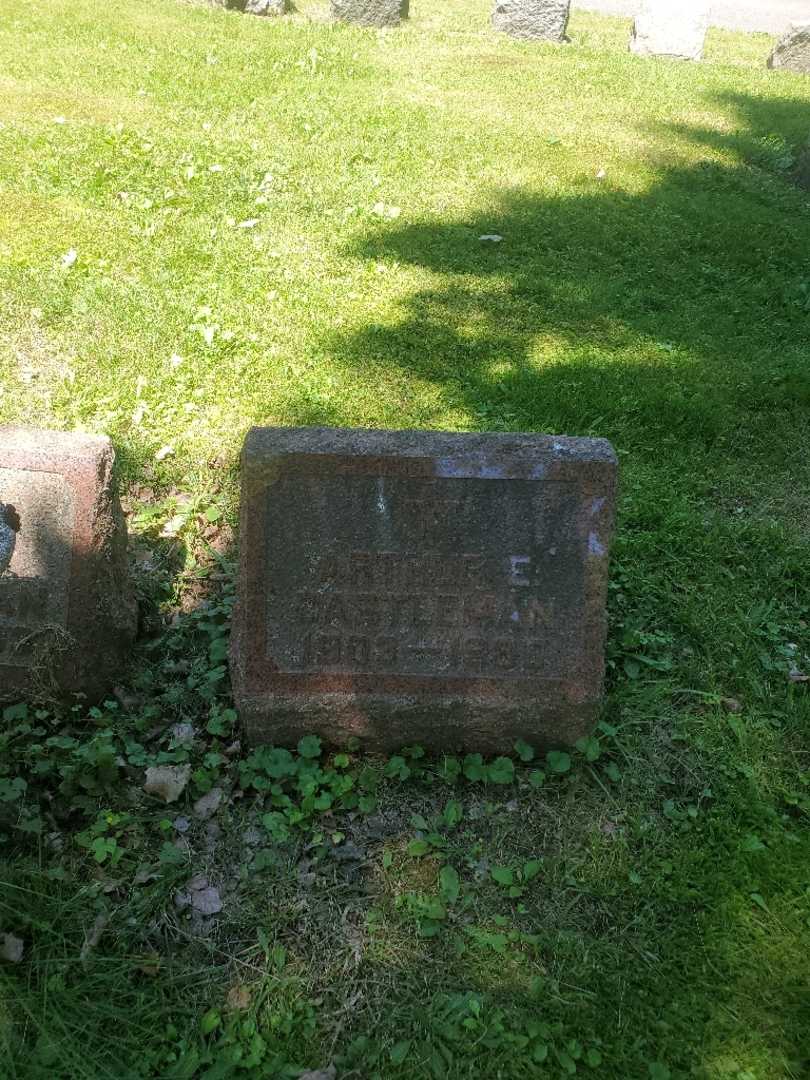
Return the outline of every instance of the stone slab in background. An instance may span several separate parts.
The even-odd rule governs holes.
[[[709,0],[645,0],[634,22],[629,47],[632,52],[642,56],[659,56],[690,60],[701,60],[705,39],[709,24]]]
[[[381,28],[398,26],[402,20],[407,18],[409,13],[409,0],[331,0],[331,13],[334,20],[355,25]]]
[[[0,428],[0,502],[15,534],[12,557],[0,576],[0,701],[82,695],[94,700],[105,694],[125,663],[137,628],[137,609],[128,580],[125,523],[112,483],[113,448],[106,437],[12,428]]]
[[[261,16],[280,16],[286,14],[289,9],[288,0],[208,0],[212,7],[213,6]]]
[[[288,10],[287,0],[246,0],[244,7],[244,11],[251,14],[263,16],[280,16],[285,14]]]
[[[767,67],[774,69],[782,68],[800,74],[810,74],[810,22],[800,24],[794,23],[785,33],[778,42],[768,60]]]
[[[518,39],[563,42],[569,17],[570,0],[496,0],[491,19],[492,24],[495,29]]]
[[[243,449],[240,569],[231,658],[235,697],[249,739],[290,745],[312,731],[334,745],[357,735],[366,746],[387,750],[410,743],[452,750],[510,751],[520,736],[539,748],[572,743],[592,729],[601,697],[608,549],[612,533],[617,465],[614,452],[605,440],[500,434],[456,434],[292,428],[251,430]]]

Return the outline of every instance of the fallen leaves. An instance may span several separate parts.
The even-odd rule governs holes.
[[[62,255],[60,260],[61,266],[65,269],[69,269],[76,263],[78,256],[78,252],[73,248],[72,248]]]
[[[176,801],[184,791],[188,783],[191,773],[191,766],[187,764],[180,766],[152,766],[147,768],[144,790],[147,794],[152,795],[167,803]]]
[[[85,964],[91,952],[97,946],[108,923],[109,917],[106,913],[102,912],[96,918],[91,928],[86,932],[84,942],[80,951],[80,963]]]
[[[244,1011],[248,1009],[250,1005],[251,997],[250,991],[246,986],[238,985],[230,988],[226,998],[226,1004],[228,1009],[232,1011]]]
[[[178,891],[175,895],[175,904],[178,909],[182,910],[189,907],[199,915],[210,916],[219,913],[223,906],[219,891],[216,887],[210,885],[208,879],[203,875],[195,875],[186,885],[184,890]]]
[[[334,1065],[330,1065],[325,1069],[319,1069],[300,1074],[298,1080],[335,1080],[336,1074],[336,1069]]]
[[[223,793],[220,788],[214,787],[207,793],[198,799],[194,804],[193,808],[195,815],[203,820],[206,820],[214,815],[218,810],[223,798]]]
[[[382,202],[376,202],[372,208],[372,214],[392,220],[400,216],[401,210],[398,206],[388,205]]]

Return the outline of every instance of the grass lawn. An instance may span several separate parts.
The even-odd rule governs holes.
[[[629,1080],[779,1080],[810,1075],[810,696],[796,673],[810,670],[810,196],[792,181],[793,157],[810,135],[810,80],[764,69],[771,39],[711,31],[702,65],[637,60],[626,52],[628,22],[576,13],[566,48],[518,44],[487,28],[488,0],[416,3],[410,22],[390,34],[327,25],[325,4],[308,2],[282,23],[171,0],[65,0],[24,7],[0,0],[0,420],[109,433],[116,443],[144,614],[144,640],[116,699],[95,710],[5,709],[0,735],[0,936],[6,955],[23,942],[20,962],[0,962],[0,1079],[290,1078],[335,1064],[338,1080],[592,1076]],[[311,739],[294,756],[240,747],[225,672],[240,440],[255,423],[536,431],[609,437],[621,455],[622,493],[611,584],[608,691],[597,738],[573,754],[535,761],[428,760],[414,747],[386,762],[355,752],[331,757]],[[180,799],[166,806],[142,791],[146,766],[189,764],[192,776]]]

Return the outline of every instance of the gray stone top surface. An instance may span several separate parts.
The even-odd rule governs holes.
[[[599,438],[571,437],[528,433],[454,433],[413,430],[342,429],[322,427],[318,428],[252,428],[247,436],[244,449],[246,457],[271,453],[285,454],[296,453],[308,454],[385,455],[423,458],[496,456],[503,455],[525,461],[539,455],[548,459],[616,462],[615,451],[607,440]]]

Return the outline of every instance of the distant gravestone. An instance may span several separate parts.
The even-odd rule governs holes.
[[[288,11],[287,0],[246,0],[244,8],[245,12],[256,15],[267,16],[282,16]]]
[[[282,16],[289,10],[288,0],[208,0],[212,6],[229,9],[261,16]]]
[[[810,22],[801,24],[792,24],[779,41],[768,59],[768,67],[774,69],[783,68],[799,74],[810,74]]]
[[[520,736],[535,746],[569,745],[592,729],[601,697],[608,551],[612,532],[617,465],[614,452],[605,440],[502,434],[454,434],[293,428],[252,430],[242,455],[241,561],[231,660],[236,701],[250,739],[290,745],[314,731],[335,745],[357,735],[366,746],[387,749],[414,742],[435,748],[509,751]]]
[[[709,0],[644,0],[641,10],[635,19],[629,47],[632,52],[644,56],[659,56],[690,60],[701,60],[705,39],[709,23]]]
[[[331,12],[334,20],[361,26],[382,28],[398,26],[402,20],[407,18],[409,13],[409,0],[331,0]]]
[[[125,660],[135,635],[137,610],[128,582],[125,523],[112,484],[113,449],[107,438],[16,428],[0,428],[0,702],[26,697],[83,695],[97,699],[106,691]]]
[[[519,39],[558,42],[564,42],[570,9],[570,0],[496,0],[491,19],[494,29]]]

